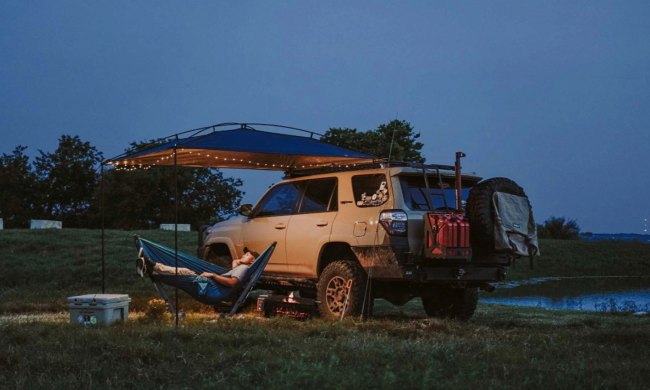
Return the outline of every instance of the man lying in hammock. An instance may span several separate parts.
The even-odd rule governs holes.
[[[249,251],[245,247],[245,254],[239,259],[233,260],[231,270],[222,274],[218,274],[210,272],[205,272],[198,274],[194,271],[188,268],[178,268],[159,263],[154,262],[144,255],[138,258],[136,265],[138,274],[142,277],[146,274],[155,280],[181,289],[203,302],[207,304],[215,304],[219,302],[230,294],[231,290],[239,281],[243,279],[251,264],[252,265],[259,255],[257,252]]]

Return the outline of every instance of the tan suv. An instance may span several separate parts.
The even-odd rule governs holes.
[[[244,247],[261,252],[270,242],[277,241],[277,246],[260,283],[263,288],[281,291],[299,290],[302,296],[317,298],[320,314],[325,317],[338,317],[344,314],[371,314],[373,298],[382,298],[400,306],[415,297],[421,297],[425,311],[432,316],[444,316],[467,319],[473,314],[478,298],[478,288],[491,289],[490,283],[503,280],[514,255],[510,252],[493,250],[494,239],[476,236],[494,234],[491,196],[497,191],[525,196],[519,186],[507,179],[492,179],[479,183],[481,177],[470,175],[457,175],[453,166],[407,166],[377,167],[308,174],[288,178],[270,188],[256,205],[241,205],[239,215],[209,227],[203,232],[199,253],[202,258],[228,267],[231,260],[242,255]],[[472,230],[464,209],[473,212],[475,221],[484,225]],[[466,209],[465,202],[473,186],[474,192]],[[472,248],[470,238],[484,247]]]

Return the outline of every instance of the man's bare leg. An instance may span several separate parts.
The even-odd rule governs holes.
[[[191,276],[197,276],[197,273],[187,268],[178,267],[180,268],[176,269],[176,267],[167,266],[163,264],[159,263],[155,263],[153,270],[153,274],[164,275],[168,275]],[[176,270],[178,271],[176,274]]]

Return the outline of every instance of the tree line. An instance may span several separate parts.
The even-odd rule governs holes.
[[[93,146],[77,136],[63,135],[58,139],[58,146],[54,152],[40,152],[32,163],[25,153],[27,146],[18,146],[9,154],[3,153],[0,159],[0,216],[7,228],[26,228],[30,219],[53,219],[62,221],[65,227],[99,228],[103,217],[106,228],[147,228],[175,220],[174,198],[175,192],[173,167],[128,171],[106,168],[101,179],[99,167],[105,156]],[[235,212],[243,196],[241,179],[225,177],[219,169],[197,168],[182,168],[177,170],[179,194],[179,220],[197,227],[203,224],[216,222]],[[331,128],[321,137],[322,141],[395,161],[426,162],[420,151],[424,145],[416,140],[420,137],[408,121],[393,120],[374,129],[362,131],[352,128]],[[539,236],[543,238],[575,239],[579,237],[580,228],[574,220],[552,217],[538,226]],[[144,142],[132,142],[125,152],[132,152],[151,145],[154,141]]]
[[[27,228],[31,219],[47,219],[62,220],[65,227],[99,228],[103,217],[106,228],[147,228],[174,221],[175,178],[172,167],[156,167],[152,169],[127,171],[115,169],[105,169],[102,180],[100,167],[104,157],[97,148],[78,136],[62,135],[58,140],[58,147],[52,152],[39,151],[33,162],[25,152],[28,147],[19,145],[10,153],[3,153],[0,159],[0,215],[6,228]],[[182,168],[177,170],[179,195],[179,220],[197,227],[203,224],[216,222],[235,212],[243,196],[241,179],[224,176],[218,169],[198,168]],[[425,161],[420,152],[423,145],[415,140],[419,137],[407,121],[394,120],[368,131],[346,128],[331,128],[321,137],[323,141],[384,157],[391,155],[393,160],[406,161]],[[156,141],[132,142],[125,152],[140,150]]]
[[[81,140],[78,136],[62,135],[58,140],[58,146],[54,152],[40,151],[32,163],[26,153],[27,146],[18,146],[9,154],[3,153],[0,159],[0,217],[8,228],[27,228],[30,219],[48,219],[61,220],[65,227],[96,228],[101,227],[103,217],[107,228],[144,228],[156,226],[162,223],[174,221],[174,198],[175,192],[173,168],[164,167],[148,170],[125,171],[114,169],[105,169],[102,180],[100,167],[104,155],[88,142]],[[216,221],[233,212],[241,200],[243,193],[239,188],[242,184],[239,179],[224,177],[222,172],[215,169],[199,168],[178,169],[179,209],[179,220],[190,223],[195,226]],[[126,151],[133,151],[148,143],[135,141]]]

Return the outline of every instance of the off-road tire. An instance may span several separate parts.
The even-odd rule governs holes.
[[[229,252],[225,249],[213,246],[208,246],[210,247],[206,247],[203,256],[203,260],[224,268],[228,270],[232,268],[232,263],[233,259]]]
[[[467,202],[467,214],[470,224],[470,237],[473,253],[476,255],[485,255],[495,253],[495,212],[492,199],[495,192],[500,192],[525,197],[525,192],[518,184],[511,180],[506,178],[497,177],[485,180],[479,183],[472,188],[469,194]]]
[[[348,260],[338,260],[332,262],[326,266],[319,278],[317,285],[317,293],[318,307],[321,317],[326,318],[341,318],[345,306],[346,294],[345,286],[348,280],[352,280],[351,290],[347,299],[347,309],[344,316],[357,316],[361,314],[367,277],[363,269],[356,262]]]
[[[439,318],[450,318],[465,321],[471,318],[477,306],[478,300],[478,288],[439,288],[434,296],[421,297],[424,309],[428,316]]]

